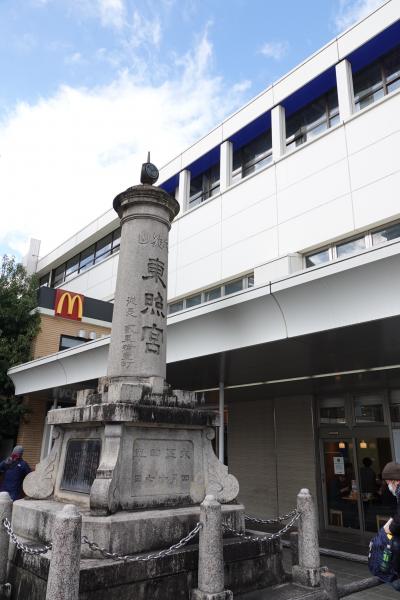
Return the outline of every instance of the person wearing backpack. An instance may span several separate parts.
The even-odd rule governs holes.
[[[0,486],[0,491],[8,492],[12,500],[14,501],[22,497],[22,483],[27,474],[31,472],[30,466],[22,458],[24,450],[22,446],[15,446],[10,457],[0,463],[0,471],[3,475],[3,480]]]

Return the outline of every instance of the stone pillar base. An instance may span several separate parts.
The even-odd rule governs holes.
[[[309,587],[315,587],[319,586],[320,582],[320,569],[308,568],[302,567],[298,565],[292,566],[292,573],[293,581],[302,585]]]
[[[225,590],[221,592],[217,593],[211,593],[203,592],[198,589],[193,589],[191,596],[191,600],[233,600],[233,593],[229,590]]]

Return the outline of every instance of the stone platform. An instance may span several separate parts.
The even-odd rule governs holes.
[[[123,511],[104,517],[92,516],[89,510],[81,508],[82,520],[82,536],[87,536],[89,540],[110,552],[116,552],[120,554],[132,554],[167,548],[186,536],[196,525],[199,520],[200,512],[200,506],[191,506],[172,509],[164,509],[129,512]],[[34,500],[24,499],[14,502],[12,524],[17,536],[36,544],[51,542],[55,515],[64,508],[65,503],[49,500]],[[222,513],[223,523],[238,531],[244,531],[244,506],[239,504],[228,504],[222,506]],[[87,545],[82,545],[82,558],[100,558],[99,553],[93,553]]]
[[[79,600],[131,600],[135,597],[156,600],[189,600],[192,589],[197,587],[197,574],[198,546],[193,544],[173,553],[169,556],[144,562],[124,563],[120,561],[85,559],[81,560]],[[282,565],[282,555],[280,541],[262,542],[242,542],[232,538],[224,540],[225,584],[235,595],[283,582],[285,577]],[[9,579],[13,590],[11,600],[45,600],[50,553],[39,556],[30,556],[15,550],[11,559]]]

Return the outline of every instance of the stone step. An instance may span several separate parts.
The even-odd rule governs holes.
[[[292,583],[284,583],[252,592],[250,592],[243,594],[237,595],[236,598],[242,600],[312,600],[320,597],[320,590],[311,590]]]

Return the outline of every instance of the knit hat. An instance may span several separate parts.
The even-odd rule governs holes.
[[[387,463],[382,472],[382,479],[387,480],[393,480],[400,481],[400,464],[397,463],[392,461],[392,462]]]
[[[16,445],[18,446],[15,446],[12,452],[12,454],[18,455],[21,456],[23,455],[24,449],[21,445]]]

